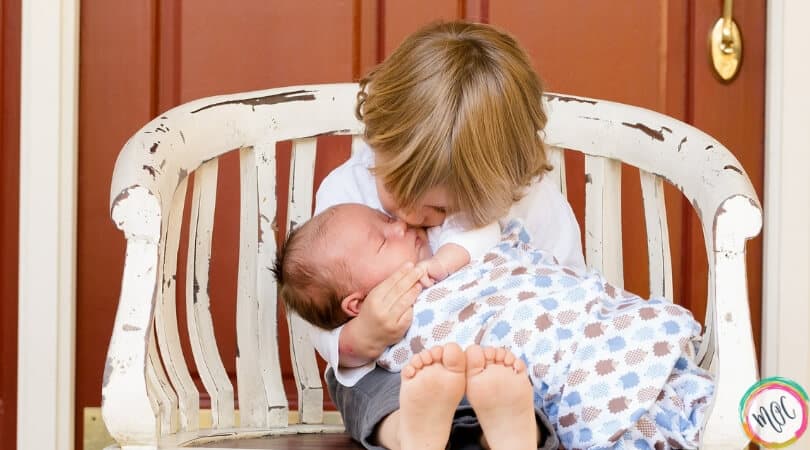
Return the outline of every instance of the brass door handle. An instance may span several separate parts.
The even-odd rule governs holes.
[[[723,16],[717,20],[709,34],[709,51],[713,67],[720,79],[727,82],[731,81],[737,75],[741,63],[742,53],[742,37],[739,29],[732,16],[733,4],[733,0],[724,0],[723,11]]]

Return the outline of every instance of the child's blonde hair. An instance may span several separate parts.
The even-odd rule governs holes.
[[[547,117],[541,103],[542,85],[526,54],[513,37],[490,26],[463,22],[433,24],[408,37],[388,58],[361,81],[356,114],[365,124],[365,141],[376,153],[375,172],[400,207],[411,209],[427,191],[437,186],[444,186],[448,189],[453,210],[466,213],[474,225],[485,225],[505,215],[514,201],[520,199],[526,186],[549,169],[544,144],[538,133],[545,128]]]

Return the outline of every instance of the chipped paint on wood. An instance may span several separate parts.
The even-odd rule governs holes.
[[[316,99],[311,91],[301,90],[294,91],[271,95],[253,98],[233,100],[228,100],[216,103],[191,111],[191,115],[208,109],[226,105],[247,105],[253,107],[263,105],[272,105],[285,102],[300,101],[311,101]]]

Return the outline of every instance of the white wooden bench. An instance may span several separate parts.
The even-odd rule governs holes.
[[[290,433],[340,432],[342,426],[323,424],[323,392],[314,353],[298,317],[289,315],[291,352],[298,391],[298,422],[291,423],[282,381],[276,335],[276,284],[269,270],[277,248],[272,227],[277,208],[275,142],[293,139],[288,216],[277,220],[300,223],[310,218],[317,136],[361,134],[362,126],[353,114],[357,84],[335,84],[290,87],[200,99],[174,108],[144,126],[125,144],[116,163],[111,190],[111,216],[127,239],[122,289],[104,373],[102,408],[105,425],[121,447],[176,448],[217,440]],[[741,448],[748,442],[738,420],[737,405],[745,390],[759,378],[749,315],[745,265],[745,242],[761,230],[761,208],[750,181],[738,161],[716,140],[683,122],[641,108],[585,98],[547,94],[550,121],[546,131],[555,170],[550,174],[565,189],[563,147],[585,153],[586,189],[586,256],[588,265],[602,270],[611,281],[623,283],[620,200],[621,162],[640,169],[648,245],[651,294],[673,298],[672,275],[663,182],[673,183],[691,202],[701,220],[708,255],[709,280],[706,331],[698,360],[717,375],[717,395],[704,434],[704,449]],[[241,170],[241,199],[237,310],[239,424],[235,421],[234,390],[225,370],[215,342],[207,288],[219,156],[238,150]],[[189,236],[187,263],[185,302],[189,330],[178,330],[175,286],[180,232],[188,175],[194,172]],[[194,360],[211,401],[212,429],[199,429],[199,393],[192,380],[179,344],[180,333],[188,332]]]

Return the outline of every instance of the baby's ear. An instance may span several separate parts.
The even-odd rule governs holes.
[[[341,303],[342,310],[350,317],[354,317],[358,315],[361,307],[364,300],[364,296],[359,292],[354,292],[342,300]]]

